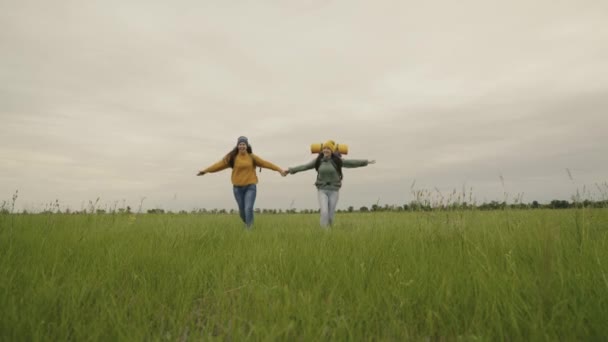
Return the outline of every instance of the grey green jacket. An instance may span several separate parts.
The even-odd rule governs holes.
[[[338,172],[329,158],[323,158],[319,166],[318,173],[315,185],[318,189],[325,190],[339,190],[342,184]],[[367,166],[369,161],[365,160],[354,160],[343,159],[343,163],[342,168],[353,168]],[[311,161],[303,165],[289,168],[288,173],[293,174],[303,171],[314,169],[316,160],[316,158]]]

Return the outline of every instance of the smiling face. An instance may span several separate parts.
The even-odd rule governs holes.
[[[322,151],[325,158],[329,158],[331,156],[332,152],[333,151],[329,148],[323,148],[323,151]]]
[[[243,142],[242,142],[237,145],[237,146],[239,153],[246,153],[247,151],[247,144]]]

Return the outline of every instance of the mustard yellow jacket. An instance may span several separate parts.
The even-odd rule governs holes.
[[[243,186],[253,184],[257,184],[258,180],[256,172],[256,166],[280,172],[281,168],[272,163],[266,161],[254,154],[244,153],[238,153],[235,157],[231,178],[232,184],[236,186]],[[212,173],[224,170],[230,167],[228,156],[218,162],[201,171],[208,173]]]

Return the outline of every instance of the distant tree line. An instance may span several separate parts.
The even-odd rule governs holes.
[[[450,210],[498,210],[513,209],[517,210],[536,209],[561,209],[584,208],[608,208],[608,200],[595,201],[586,199],[581,201],[571,200],[572,201],[554,199],[548,203],[539,203],[537,200],[530,203],[513,203],[509,204],[505,201],[501,202],[495,201],[485,202],[481,204],[473,204],[464,202],[447,204],[437,203],[434,204],[429,201],[413,201],[408,204],[398,205],[380,205],[376,203],[369,206],[362,206],[358,209],[352,206],[344,210],[339,209],[337,212],[359,213],[374,212],[416,212]],[[123,208],[103,209],[92,207],[78,211],[67,208],[62,211],[57,203],[38,213],[42,214],[134,214],[130,206]],[[196,208],[190,211],[182,210],[175,212],[158,208],[145,210],[147,214],[237,214],[236,210]],[[288,209],[267,209],[257,208],[253,211],[258,214],[311,214],[318,213],[319,209],[305,209],[299,210],[294,208]],[[16,213],[13,207],[4,202],[0,206],[0,214],[7,214]],[[27,210],[23,210],[20,214],[28,214]],[[142,213],[141,210],[136,213]]]

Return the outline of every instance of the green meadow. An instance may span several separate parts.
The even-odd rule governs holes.
[[[0,341],[144,341],[253,340],[315,341],[332,340],[501,341],[605,340],[608,336],[608,209],[526,210],[338,213],[336,225],[327,231],[318,227],[318,214],[257,214],[254,231],[245,231],[237,215],[155,214],[10,214],[0,215]]]

